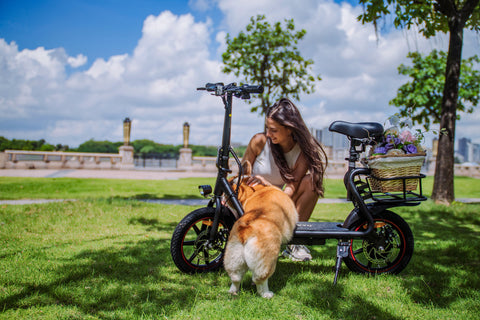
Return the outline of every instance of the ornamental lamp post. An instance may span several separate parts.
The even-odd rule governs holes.
[[[131,121],[128,117],[124,119],[123,124],[123,131],[124,141],[124,145],[127,146],[130,144],[131,123]]]
[[[177,168],[182,169],[189,171],[191,171],[193,167],[192,153],[192,149],[188,148],[189,142],[189,137],[190,125],[187,121],[183,125],[183,146],[184,147],[179,150],[179,158],[177,162]]]
[[[188,148],[189,140],[189,130],[190,126],[188,122],[185,122],[183,125],[183,136],[184,148]]]

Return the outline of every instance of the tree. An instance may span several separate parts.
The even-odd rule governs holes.
[[[45,139],[35,140],[31,140],[15,139],[9,140],[3,137],[0,137],[0,152],[8,149],[15,150],[41,151],[52,151],[56,149],[53,145],[46,143]]]
[[[479,0],[359,0],[364,7],[364,13],[357,18],[364,23],[373,23],[376,29],[379,20],[391,14],[394,16],[394,27],[399,28],[409,28],[414,25],[418,26],[421,33],[427,38],[435,35],[439,32],[449,33],[449,45],[445,73],[445,80],[441,108],[440,131],[436,164],[432,199],[439,203],[451,203],[454,199],[454,189],[453,185],[454,175],[454,156],[455,124],[457,117],[457,111],[462,50],[463,44],[463,32],[465,28],[480,32],[480,9]]]
[[[224,65],[223,73],[232,73],[236,76],[244,75],[245,82],[262,85],[265,91],[261,96],[261,105],[252,107],[251,111],[256,112],[260,107],[260,113],[264,114],[269,106],[278,98],[290,96],[294,99],[299,100],[299,94],[303,92],[308,94],[314,92],[314,82],[321,77],[312,75],[310,68],[313,60],[305,60],[300,54],[296,44],[307,34],[305,30],[296,31],[293,19],[285,20],[285,27],[279,21],[272,25],[267,22],[264,15],[259,15],[251,18],[245,30],[240,32],[237,37],[231,39],[229,33],[226,38],[227,48],[222,57]]]
[[[408,117],[412,120],[413,124],[421,124],[428,132],[432,123],[439,124],[441,120],[442,112],[443,86],[445,82],[445,73],[447,54],[442,51],[433,50],[428,56],[424,57],[419,52],[411,52],[406,56],[411,59],[413,64],[412,66],[406,66],[402,64],[398,67],[398,73],[411,77],[412,81],[401,86],[397,92],[397,96],[389,103],[401,109],[399,114],[403,117]],[[459,97],[457,107],[457,111],[471,113],[478,104],[480,99],[480,71],[474,69],[475,63],[480,63],[480,59],[476,55],[470,58],[462,60],[459,84]],[[457,120],[461,116],[457,114]]]
[[[80,144],[77,150],[79,152],[83,152],[104,153],[118,153],[118,148],[123,144],[120,142],[111,142],[106,140],[104,141],[95,141],[91,139],[81,144]]]
[[[134,152],[137,153],[143,152],[141,150],[148,146],[152,146],[152,151],[158,145],[157,143],[151,140],[145,139],[141,139],[133,141],[131,143],[134,148]]]

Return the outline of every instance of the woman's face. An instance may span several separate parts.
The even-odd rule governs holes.
[[[274,144],[281,144],[288,143],[293,139],[292,137],[291,130],[288,128],[279,124],[279,123],[274,120],[270,118],[266,118],[266,126],[267,130],[266,135],[271,139]]]

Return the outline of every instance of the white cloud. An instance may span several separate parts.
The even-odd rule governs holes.
[[[86,64],[88,60],[89,59],[85,56],[81,54],[79,54],[75,57],[68,57],[67,61],[70,66],[74,68],[77,68]]]
[[[122,141],[122,120],[128,116],[133,120],[132,139],[151,139],[161,143],[182,144],[182,124],[187,120],[191,125],[191,143],[219,145],[224,110],[220,99],[194,89],[208,82],[231,82],[240,80],[221,73],[221,54],[225,49],[224,41],[226,33],[234,35],[248,23],[250,16],[263,12],[271,22],[294,17],[297,28],[306,28],[306,38],[299,44],[303,55],[314,60],[314,71],[322,76],[315,94],[303,97],[298,104],[309,127],[322,128],[339,119],[350,121],[383,121],[396,110],[387,104],[395,95],[397,89],[406,79],[396,73],[398,64],[407,62],[406,55],[409,50],[429,51],[434,47],[445,48],[448,41],[441,37],[428,41],[412,32],[394,31],[381,35],[377,42],[372,25],[363,26],[355,20],[361,9],[328,1],[247,0],[243,1],[219,0],[218,5],[225,17],[220,27],[214,26],[212,21],[198,22],[190,14],[178,16],[168,11],[145,18],[141,36],[132,54],[123,53],[104,59],[96,59],[87,70],[74,69],[86,65],[88,59],[82,54],[70,58],[62,48],[51,49],[39,48],[19,51],[17,45],[0,40],[0,134],[9,138],[34,139],[44,138],[49,142],[76,145],[89,139]],[[247,143],[250,137],[263,128],[263,118],[249,112],[251,106],[240,100],[234,100],[232,141]],[[476,143],[480,143],[480,135],[477,128],[479,110],[464,118],[457,127],[458,137],[469,135]],[[478,52],[479,42],[467,32],[465,52]],[[208,6],[214,1],[192,1],[189,5]],[[66,72],[67,67],[75,68]]]
[[[107,62],[103,59],[97,59],[90,68],[85,74],[90,76],[95,79],[102,77],[113,79],[121,79],[125,71],[125,67],[124,64],[129,55],[125,54],[123,55],[119,55],[111,57]]]

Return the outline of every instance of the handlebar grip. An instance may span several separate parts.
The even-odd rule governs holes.
[[[259,85],[244,85],[241,87],[244,92],[249,93],[263,93],[264,89],[263,86]]]
[[[205,90],[210,91],[216,91],[218,86],[222,86],[223,88],[224,84],[220,82],[218,83],[207,83],[205,86]]]

